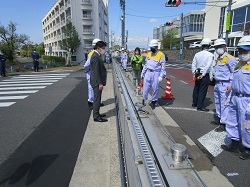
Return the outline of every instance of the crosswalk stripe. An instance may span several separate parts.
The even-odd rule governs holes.
[[[6,87],[21,86],[34,86],[47,85],[51,85],[54,83],[48,83],[44,82],[46,83],[39,83],[33,84],[35,83],[27,84],[5,84],[1,85],[0,83],[0,87]]]
[[[46,80],[42,81],[19,81],[13,82],[15,81],[6,82],[8,81],[4,82],[0,82],[0,86],[2,84],[8,84],[12,83],[10,84],[15,83],[36,83],[49,82],[56,82],[59,80]]]
[[[219,155],[223,150],[221,147],[222,143],[223,144],[229,145],[231,140],[226,137],[227,136],[226,132],[216,132],[213,130],[212,130],[198,139],[199,142],[215,157]]]
[[[0,107],[7,107],[12,105],[16,103],[17,102],[0,102]]]
[[[28,97],[28,95],[25,95],[21,96],[0,96],[0,100],[13,100],[20,99],[24,99]]]
[[[37,74],[35,75],[19,75],[19,77],[26,77],[39,76],[66,76],[70,74]]]
[[[9,94],[21,94],[34,93],[38,92],[40,90],[30,90],[28,91],[8,91],[0,92],[0,95]]]
[[[46,87],[47,86],[35,86],[33,87],[12,87],[4,88],[0,88],[0,91],[9,90],[26,90],[31,89],[29,90],[36,89],[42,89]]]
[[[41,80],[43,81],[46,80],[59,80],[63,78],[17,78],[19,79],[16,78],[14,79],[3,80],[3,82],[5,82],[9,81],[9,82],[21,80],[19,81],[26,81],[39,80],[37,81]]]

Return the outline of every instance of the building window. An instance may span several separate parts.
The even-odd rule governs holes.
[[[88,25],[84,25],[83,28],[83,32],[92,32],[92,26]]]
[[[250,22],[250,6],[247,6],[246,9],[247,9],[246,14],[247,12],[246,21],[246,22]]]
[[[83,18],[91,18],[91,12],[89,11],[82,11],[83,15]]]
[[[247,7],[244,7],[234,10],[234,17],[233,24],[245,23],[243,22],[245,22],[246,8]]]

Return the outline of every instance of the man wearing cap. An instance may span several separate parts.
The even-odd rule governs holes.
[[[250,119],[250,35],[241,38],[237,46],[239,54],[238,56],[240,61],[236,66],[234,72],[234,76],[231,85],[232,86],[227,89],[231,90],[232,94],[231,101],[229,107],[228,116],[229,116],[226,123],[226,127],[227,137],[233,140],[229,146],[223,145],[222,144],[221,148],[234,154],[239,155],[240,153],[240,158],[244,160],[250,158],[250,123],[249,125]],[[242,142],[244,149],[240,151],[240,142]]]
[[[227,89],[231,84],[233,77],[233,75],[234,69],[237,63],[236,59],[232,56],[227,53],[226,50],[226,42],[224,39],[220,38],[221,39],[217,39],[214,43],[215,51],[217,53],[218,57],[215,61],[216,63],[214,67],[215,75],[214,73],[214,78],[216,82],[215,86],[214,87],[214,98],[215,102],[216,114],[218,118],[218,121],[212,121],[211,124],[219,125],[220,126],[215,129],[216,132],[220,132],[225,131],[225,126],[228,115],[228,109],[230,97],[230,90]]]
[[[152,89],[152,100],[149,104],[153,110],[155,107],[155,105],[158,99],[158,94],[159,84],[162,80],[163,78],[166,74],[165,59],[165,54],[160,51],[158,51],[158,42],[156,39],[152,39],[154,40],[151,40],[149,45],[150,49],[150,53],[149,51],[146,58],[146,62],[144,66],[141,75],[142,80],[143,78],[143,104],[148,98],[148,94],[151,87]]]
[[[197,107],[197,110],[206,112],[210,110],[206,108],[204,108],[204,103],[206,96],[209,84],[209,75],[210,67],[213,61],[213,56],[214,55],[209,52],[208,53],[209,48],[211,45],[211,40],[208,38],[204,38],[201,43],[202,49],[203,50],[195,54],[192,64],[192,69],[193,79],[195,79],[195,85],[193,91],[193,102],[192,107]]]

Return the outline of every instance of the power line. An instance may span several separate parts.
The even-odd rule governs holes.
[[[205,14],[215,7],[220,1],[220,0],[206,12],[205,13]]]

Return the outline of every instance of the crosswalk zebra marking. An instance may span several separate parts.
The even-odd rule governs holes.
[[[22,94],[35,93],[39,91],[40,90],[30,90],[28,91],[8,91],[0,92],[0,95],[11,94]]]
[[[30,95],[21,95],[24,94],[30,94],[38,92],[41,89],[45,88],[49,85],[51,85],[56,82],[69,75],[71,75],[68,73],[66,74],[49,74],[29,75],[21,75],[12,77],[9,79],[4,80],[0,81],[0,107],[8,107],[16,103],[17,102],[3,102],[1,101],[14,100],[18,100],[27,98]]]
[[[46,87],[47,86],[35,86],[33,87],[12,87],[4,88],[0,88],[0,91],[9,90],[26,90],[31,89],[29,90],[36,89],[42,89]]]
[[[0,102],[0,107],[7,107],[12,105],[16,103],[17,102]]]
[[[20,86],[34,86],[47,85],[51,85],[54,83],[48,83],[44,82],[46,83],[39,83],[33,84],[35,83],[27,84],[5,84],[1,85],[0,83],[0,87],[5,87]]]
[[[28,97],[28,95],[24,95],[22,96],[0,96],[0,100],[11,100],[24,99]]]

